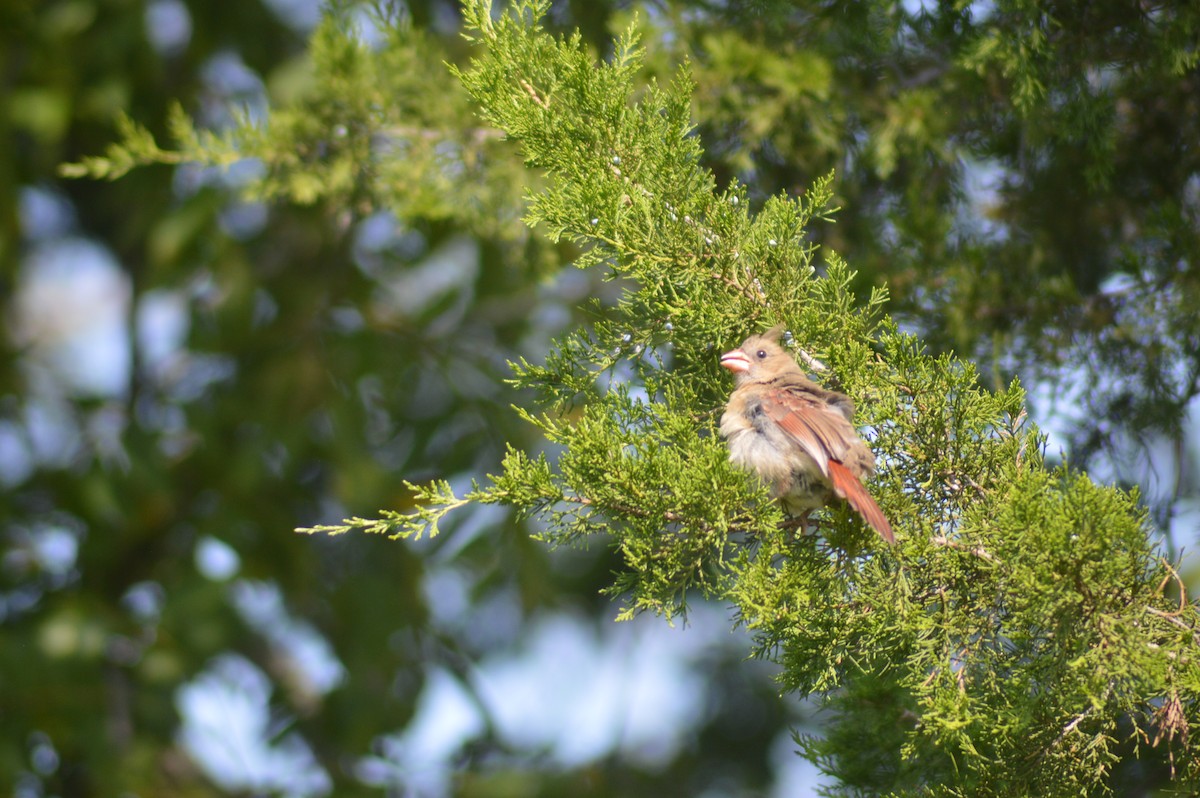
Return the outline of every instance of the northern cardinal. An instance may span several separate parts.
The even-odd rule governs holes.
[[[811,510],[829,505],[834,495],[846,500],[887,543],[895,543],[893,529],[860,480],[874,472],[875,456],[850,423],[854,410],[852,399],[841,393],[824,389],[808,379],[794,359],[777,342],[783,327],[776,327],[763,334],[747,338],[739,348],[722,354],[720,364],[734,373],[735,387],[720,421],[720,434],[728,440],[731,461],[745,470],[759,474],[789,513],[801,516],[805,523]]]

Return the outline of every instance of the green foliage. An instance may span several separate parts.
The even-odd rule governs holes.
[[[1128,483],[1141,481],[1158,525],[1164,531],[1197,493],[1195,436],[1180,432],[1200,388],[1195,306],[1200,305],[1200,240],[1195,211],[1197,114],[1200,5],[1054,4],[1007,0],[994,3],[728,3],[696,15],[676,4],[652,20],[657,45],[648,63],[660,75],[687,58],[698,86],[692,112],[712,170],[748,183],[752,199],[795,190],[837,167],[838,226],[813,228],[813,239],[853,255],[858,288],[886,280],[893,298],[888,311],[934,351],[952,351],[978,362],[989,386],[1000,389],[1018,373],[1032,389],[1035,417],[1059,416],[1066,447],[1081,466],[1101,462]],[[1038,389],[1046,383],[1087,383],[1076,395],[1055,401]],[[1144,472],[1180,469],[1185,476],[1150,486]],[[1163,452],[1165,440],[1177,445],[1174,457]]]
[[[577,36],[557,39],[539,27],[548,3],[526,1],[495,17],[488,2],[469,3],[464,14],[480,52],[459,77],[488,120],[521,142],[527,164],[545,171],[547,186],[530,198],[529,222],[584,248],[578,265],[603,267],[622,289],[616,306],[599,314],[591,331],[574,333],[541,365],[515,364],[516,384],[533,388],[549,407],[544,415],[521,412],[550,442],[549,451],[534,458],[511,449],[498,474],[459,500],[437,485],[423,496],[441,507],[420,509],[393,529],[411,537],[465,501],[505,504],[535,519],[542,537],[557,545],[607,535],[626,561],[612,588],[626,597],[625,616],[646,608],[669,617],[685,610],[690,589],[724,598],[756,636],[758,653],[783,662],[786,689],[820,696],[837,712],[829,737],[801,741],[805,751],[852,792],[941,795],[1088,794],[1111,787],[1113,767],[1135,747],[1170,745],[1181,781],[1195,779],[1196,746],[1188,737],[1200,698],[1196,608],[1165,589],[1175,572],[1154,550],[1137,497],[1043,462],[1039,431],[1024,422],[1024,392],[1016,381],[999,393],[982,389],[975,368],[949,355],[932,356],[882,312],[883,291],[860,307],[850,289],[854,275],[834,252],[818,267],[806,227],[829,214],[830,180],[817,180],[804,200],[772,196],[755,212],[742,185],[720,190],[704,167],[688,114],[692,82],[685,66],[667,87],[634,88],[643,55],[632,27],[617,41],[611,59],[597,66]],[[759,487],[728,465],[714,425],[729,387],[715,361],[721,348],[782,319],[809,366],[852,395],[881,463],[871,488],[898,531],[899,547],[885,550],[842,509],[826,513],[818,536],[798,537]],[[1035,81],[1025,80],[1017,94],[1028,106],[1041,96]]]
[[[784,664],[783,686],[824,703],[829,724],[797,744],[850,794],[1058,795],[1119,791],[1130,763],[1170,773],[1181,793],[1197,789],[1197,617],[1134,494],[1096,484],[1077,468],[1129,430],[1179,435],[1187,405],[1200,389],[1195,183],[1197,7],[1105,4],[815,4],[773,2],[655,5],[648,53],[631,24],[601,65],[583,44],[602,35],[551,37],[542,26],[549,2],[523,2],[502,16],[480,1],[463,9],[478,60],[445,76],[458,51],[402,20],[379,17],[385,41],[368,47],[338,13],[314,33],[297,92],[274,91],[268,119],[241,114],[222,132],[202,131],[176,106],[162,138],[122,115],[116,145],[61,172],[113,179],[142,164],[258,162],[246,196],[322,207],[343,234],[355,218],[386,209],[436,242],[465,229],[508,257],[482,259],[469,312],[508,344],[486,356],[446,333],[444,304],[390,317],[375,299],[411,262],[365,277],[338,259],[344,241],[317,243],[312,216],[293,217],[245,252],[213,232],[216,202],[203,196],[163,219],[121,226],[131,273],[171,287],[211,279],[217,296],[196,299],[190,349],[231,358],[237,381],[182,400],[147,376],[128,406],[185,413],[187,432],[140,428],[123,442],[133,465],[123,477],[94,462],[72,488],[53,470],[11,500],[19,518],[52,501],[92,525],[84,587],[5,639],[20,661],[4,675],[26,699],[8,721],[87,749],[94,783],[142,789],[174,727],[169,691],[222,647],[259,648],[240,637],[219,586],[184,570],[178,548],[200,534],[236,542],[249,571],[280,575],[330,631],[355,678],[325,714],[297,701],[332,772],[390,723],[377,713],[397,622],[377,610],[402,586],[401,630],[420,630],[422,564],[403,546],[352,564],[354,591],[328,573],[334,560],[264,543],[295,518],[323,517],[313,503],[399,508],[305,531],[434,536],[448,513],[481,503],[509,507],[552,544],[611,546],[623,563],[606,590],[625,599],[621,618],[646,609],[673,619],[696,593],[724,599],[756,637],[756,653]],[[713,425],[729,388],[716,354],[777,320],[789,324],[796,352],[823,381],[851,393],[881,466],[870,487],[897,528],[901,545],[885,550],[842,508],[822,513],[818,537],[800,537],[758,485],[730,467]],[[609,279],[617,300],[588,304],[592,326],[560,337],[544,361],[518,345],[535,289],[521,282],[550,259],[518,226],[517,193],[529,187],[526,217],[568,257]],[[1015,374],[1062,373],[1077,366],[1085,413],[1068,468],[1048,468]],[[539,403],[516,431],[496,407],[461,395],[454,374],[514,359],[511,383]],[[58,6],[41,27],[70,33],[33,68],[49,83],[79,52],[127,37],[88,34],[90,2]],[[72,87],[31,85],[11,95],[12,126],[41,140],[64,126]],[[161,580],[170,589],[158,635],[126,621],[119,594],[133,579]],[[73,739],[65,715],[42,708],[45,682],[72,699],[101,684],[112,717],[92,712]],[[499,459],[500,440],[511,442],[496,474],[458,495],[441,478],[392,494],[392,474],[453,475]],[[512,565],[503,527],[465,555],[481,586]],[[91,87],[76,104],[106,123],[126,104],[120,79]],[[138,173],[126,198],[105,203],[122,215],[162,214],[169,192],[147,193]],[[153,640],[140,664],[101,661],[97,641]],[[984,207],[973,205],[962,176],[983,164],[997,188]],[[59,629],[79,629],[77,653],[47,648]],[[126,682],[140,689],[136,713],[121,698]],[[518,140],[533,174],[522,168],[505,136]],[[133,745],[110,739],[133,718]],[[432,412],[423,394],[451,398]],[[339,584],[332,599],[310,585]],[[834,250],[854,252],[852,272]]]
[[[456,498],[450,484],[442,479],[423,486],[418,486],[408,482],[403,483],[413,494],[415,509],[411,512],[383,511],[378,519],[350,518],[339,524],[300,528],[296,531],[311,534],[323,533],[333,535],[354,531],[388,536],[392,539],[403,538],[419,540],[426,531],[431,538],[439,533],[439,522],[445,514],[474,500],[486,498],[475,491],[461,499]]]
[[[366,47],[337,21],[321,26],[318,46],[345,57],[303,57],[304,39],[266,4],[190,0],[167,9],[186,16],[192,36],[185,49],[159,52],[149,40],[159,3],[11,2],[0,9],[0,54],[7,80],[0,122],[0,278],[6,321],[0,336],[0,433],[4,440],[0,513],[0,680],[3,703],[0,785],[28,794],[212,794],[222,789],[187,752],[180,689],[209,677],[214,658],[238,658],[264,678],[263,710],[304,741],[339,796],[380,794],[360,778],[355,763],[379,750],[376,741],[411,724],[431,673],[484,655],[436,627],[425,587],[438,565],[384,539],[298,538],[285,530],[368,508],[408,505],[394,475],[455,475],[500,460],[505,440],[532,446],[500,391],[507,361],[546,333],[533,309],[554,308],[556,297],[536,282],[554,253],[524,236],[515,207],[527,176],[496,131],[482,130],[442,61],[455,52],[429,32],[384,31],[391,52]],[[452,568],[479,599],[510,600],[518,617],[540,611],[577,578],[591,595],[598,587],[590,575],[559,579],[546,569],[544,550],[501,519],[485,541],[454,543]],[[312,682],[311,658],[247,618],[238,597],[247,591],[265,591],[352,675],[337,686]],[[240,59],[271,91],[271,118],[235,116],[232,127],[209,131],[225,95],[209,70]],[[132,161],[167,165],[135,169],[116,182],[56,181],[57,163],[100,152],[118,134]],[[104,318],[112,368],[126,380],[101,392],[80,391],[71,376],[88,369],[72,346]],[[173,167],[185,161],[217,167],[258,157],[248,195],[278,200],[251,225],[234,223],[246,208],[211,170]],[[37,306],[58,332],[32,343],[20,313],[27,286],[49,266],[59,270]],[[413,291],[411,278],[457,246],[477,258],[454,282]],[[356,248],[366,213],[399,229],[402,249]],[[364,121],[375,132],[337,131],[364,96],[385,102]],[[214,549],[226,559],[215,572],[205,558]],[[320,71],[350,68],[352,82]],[[96,296],[97,269],[112,281]],[[370,159],[353,164],[370,138]],[[392,163],[397,147],[413,156]]]
[[[400,217],[457,222],[480,234],[518,236],[520,227],[512,223],[512,187],[527,182],[518,162],[506,155],[497,130],[476,126],[465,94],[445,76],[444,51],[408,20],[376,11],[371,19],[385,39],[376,45],[367,44],[356,32],[347,13],[328,13],[311,38],[302,77],[264,120],[246,110],[234,113],[230,127],[218,133],[197,130],[191,118],[177,105],[172,108],[167,125],[171,148],[161,148],[150,131],[123,115],[118,118],[118,138],[103,154],[60,166],[62,176],[116,179],[141,165],[190,163],[225,168],[239,162],[255,162],[261,169],[241,188],[246,198],[309,205],[319,203],[360,216],[385,207]]]

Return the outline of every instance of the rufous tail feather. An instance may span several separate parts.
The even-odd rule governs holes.
[[[880,536],[891,545],[895,543],[894,533],[885,515],[860,481],[839,461],[829,459],[829,474],[836,493],[847,501]]]

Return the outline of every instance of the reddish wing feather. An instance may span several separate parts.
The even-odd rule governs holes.
[[[836,460],[830,460],[830,475],[835,491],[849,503],[863,518],[876,531],[890,544],[895,544],[894,533],[883,512],[859,480],[844,466]]]
[[[816,461],[825,475],[829,476],[828,463],[831,458],[837,459],[843,456],[849,442],[856,434],[853,428],[840,413],[833,412],[824,404],[799,392],[773,388],[765,393],[763,405],[767,416],[778,424],[807,453]]]
[[[831,482],[837,495],[845,499],[881,537],[891,544],[895,543],[894,533],[882,511],[859,480],[838,458],[842,456],[849,442],[856,433],[844,416],[825,405],[796,391],[776,389],[766,391],[763,404],[767,416],[780,425],[799,446],[814,459]]]

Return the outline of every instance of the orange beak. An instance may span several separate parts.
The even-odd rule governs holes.
[[[725,353],[721,356],[720,365],[725,368],[736,374],[748,371],[751,364],[748,356],[738,348]]]

